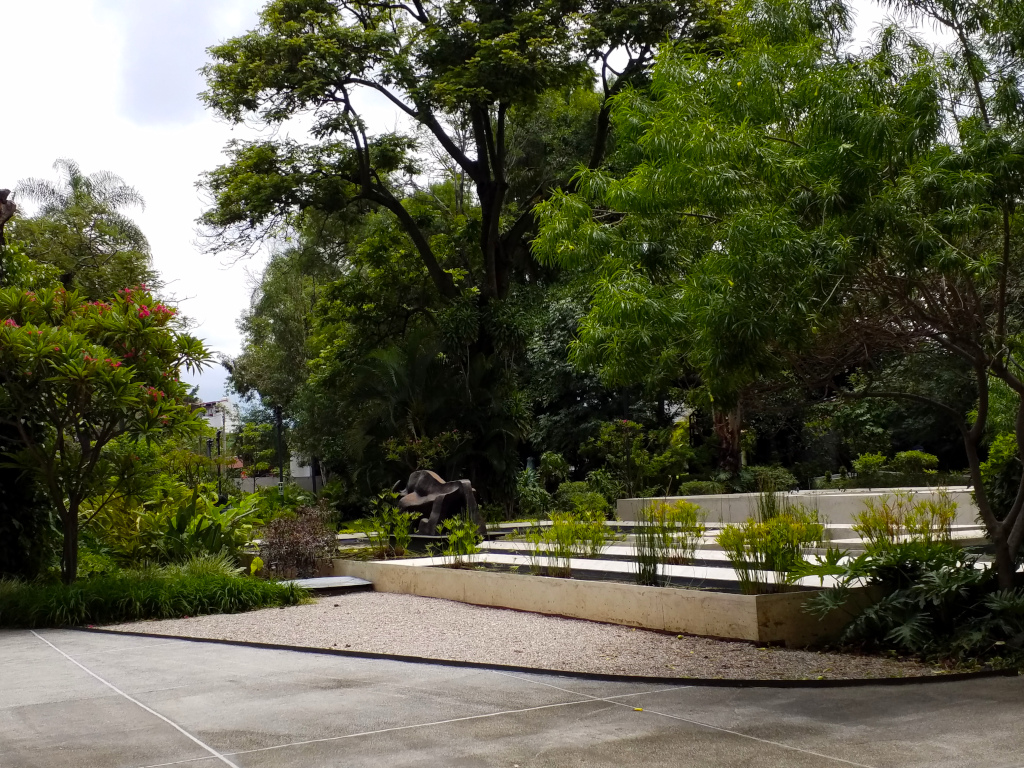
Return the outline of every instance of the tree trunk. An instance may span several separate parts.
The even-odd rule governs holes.
[[[735,474],[739,472],[741,467],[741,430],[742,422],[740,405],[738,404],[727,411],[722,411],[717,408],[713,409],[713,422],[715,431],[720,440],[719,451],[719,462],[722,469]]]
[[[1007,542],[1005,538],[1005,531],[1000,531],[1000,535],[994,542],[994,547],[995,563],[998,582],[1000,589],[1012,589],[1015,585],[1015,575],[1016,565],[1015,558],[1011,553]]]
[[[79,530],[77,505],[69,504],[62,517],[63,541],[61,564],[62,581],[66,584],[71,584],[77,577],[78,553],[78,536]]]

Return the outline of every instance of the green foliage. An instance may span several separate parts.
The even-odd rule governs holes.
[[[92,521],[86,529],[86,536],[122,566],[137,567],[148,563],[169,564],[204,555],[215,556],[221,554],[235,560],[253,538],[255,529],[269,519],[260,508],[258,495],[250,495],[238,503],[218,504],[215,489],[208,486],[190,488],[180,483],[164,481],[142,499],[120,498],[104,503],[95,510],[87,509]]]
[[[544,573],[551,577],[572,578],[572,558],[594,558],[599,556],[611,539],[605,520],[603,507],[591,508],[581,501],[571,509],[552,513],[550,526],[535,526],[524,536],[528,546],[527,555],[530,560],[531,572],[537,575]]]
[[[854,471],[860,476],[873,476],[880,472],[885,466],[887,462],[887,457],[881,453],[869,453],[860,455],[852,462]]]
[[[538,470],[542,481],[546,487],[552,485],[559,486],[567,480],[570,472],[570,466],[568,462],[561,454],[549,451],[545,451],[541,456]]]
[[[11,237],[20,242],[24,256],[45,267],[69,289],[74,289],[90,300],[106,300],[125,287],[144,284],[154,287],[158,281],[152,267],[149,244],[138,226],[120,211],[127,207],[145,207],[141,195],[110,171],[85,175],[73,160],[59,158],[53,166],[60,176],[58,183],[37,179],[28,179],[18,182],[17,195],[41,204],[36,217],[14,220]]]
[[[692,562],[697,548],[702,543],[706,530],[706,514],[698,505],[684,501],[670,502],[664,501],[656,501],[645,509],[645,524],[658,530],[662,539],[660,557],[661,562],[669,565],[688,564]]]
[[[855,515],[855,522],[853,529],[862,539],[868,552],[872,554],[888,549],[905,540],[919,541],[927,545],[933,542],[949,542],[951,538],[951,525],[955,521],[957,505],[945,491],[940,491],[938,500],[926,499],[915,503],[913,493],[897,491],[892,494],[885,494],[876,499],[869,498],[864,502],[865,510]]]
[[[810,547],[820,547],[824,544],[825,529],[816,512],[793,503],[777,511],[769,517],[750,518],[738,525],[725,525],[715,539],[726,553],[739,579],[741,591],[745,594],[761,594],[785,591],[790,573],[803,566],[805,550]]]
[[[199,340],[183,331],[174,311],[143,288],[125,289],[108,302],[87,302],[76,293],[59,288],[37,292],[0,288],[0,422],[31,427],[19,430],[19,448],[7,456],[40,479],[61,519],[65,542],[62,565],[65,581],[75,579],[80,505],[88,498],[117,493],[123,475],[117,466],[118,454],[107,449],[117,437],[148,441],[194,433],[199,422],[187,400],[188,388],[179,378],[180,369],[198,370],[210,357]]]
[[[417,512],[401,512],[397,504],[400,494],[392,491],[382,491],[371,501],[371,519],[363,522],[359,529],[367,535],[375,558],[402,557],[408,550],[411,542],[412,526],[419,516]]]
[[[466,517],[457,516],[448,519],[438,527],[447,536],[443,551],[448,564],[452,567],[459,568],[466,566],[466,557],[477,553],[481,537],[478,528],[474,522]]]
[[[993,441],[989,449],[988,459],[980,465],[982,486],[997,520],[1004,520],[1016,499],[1021,483],[1022,467],[1015,434],[999,434]]]
[[[520,515],[527,517],[540,518],[546,516],[551,508],[551,497],[542,484],[539,473],[535,470],[527,468],[521,471],[517,477],[516,498]]]
[[[735,481],[736,490],[740,492],[773,493],[779,491],[786,491],[795,490],[798,486],[798,482],[791,472],[780,466],[747,466],[741,470]]]
[[[40,627],[73,626],[183,617],[215,613],[235,613],[262,608],[300,604],[308,599],[305,591],[291,584],[279,584],[227,573],[206,561],[201,560],[171,569],[150,569],[142,571],[128,571],[82,580],[70,585],[0,581],[0,627]]]
[[[675,491],[676,495],[683,496],[708,495],[723,494],[727,491],[723,484],[713,481],[687,481],[679,485]]]
[[[632,497],[641,492],[647,482],[656,481],[667,491],[677,475],[684,472],[693,453],[684,441],[680,431],[647,431],[640,424],[626,420],[619,420],[603,424],[598,437],[588,442],[580,451],[600,462],[621,486],[627,497]]]
[[[897,452],[890,464],[895,471],[906,474],[922,474],[928,471],[934,471],[938,466],[938,458],[931,454],[916,450]]]

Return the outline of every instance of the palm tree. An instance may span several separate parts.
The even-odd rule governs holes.
[[[153,284],[156,276],[152,268],[150,245],[138,225],[121,211],[126,208],[145,208],[143,199],[137,190],[113,173],[102,171],[86,175],[75,161],[61,157],[53,164],[58,176],[57,181],[31,178],[20,181],[16,190],[19,197],[38,203],[40,207],[35,217],[18,220],[14,238],[22,241],[29,257],[56,267],[65,286],[79,289],[92,299],[106,298],[120,288],[143,283]]]

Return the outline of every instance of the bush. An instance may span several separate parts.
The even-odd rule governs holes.
[[[517,475],[516,496],[520,516],[521,515],[528,518],[541,518],[547,515],[551,507],[551,497],[542,484],[539,473],[535,470],[525,469]]]
[[[782,467],[776,466],[749,466],[742,469],[736,479],[735,485],[738,492],[773,492],[794,490],[798,487],[798,481],[789,471]]]
[[[602,519],[609,519],[612,515],[612,508],[604,496],[597,492],[586,482],[565,482],[560,485],[553,498],[553,508],[561,512],[572,512],[578,516],[591,517],[598,517]]]
[[[905,474],[921,475],[930,470],[935,471],[939,465],[937,456],[917,450],[898,452],[891,462],[891,466],[894,471]]]
[[[85,533],[86,538],[95,540],[99,549],[110,555],[122,566],[135,567],[148,563],[168,564],[204,554],[216,554],[223,551],[236,557],[251,540],[256,526],[264,524],[266,518],[260,510],[259,497],[255,494],[247,496],[238,504],[219,505],[213,488],[203,485],[191,488],[172,481],[155,489],[152,496],[141,502],[130,499],[122,499],[108,504],[100,510]]]
[[[808,604],[808,609],[822,617],[835,610],[845,610],[851,588],[866,583],[880,586],[885,594],[881,600],[857,614],[841,635],[841,644],[861,650],[890,651],[920,656],[923,660],[963,663],[989,662],[1004,665],[1024,663],[1024,589],[998,590],[993,569],[976,569],[976,558],[950,542],[913,539],[861,554],[855,558],[845,557],[847,553],[831,550],[815,564],[808,564],[803,575],[834,576],[839,585],[816,596]]]
[[[886,465],[887,459],[885,455],[881,453],[865,453],[860,455],[852,462],[854,470],[858,475],[871,476],[876,474],[882,470]]]
[[[688,496],[709,495],[722,494],[726,493],[726,488],[723,484],[712,481],[688,481],[679,485],[675,493],[678,496]]]
[[[235,613],[261,608],[299,604],[308,599],[306,591],[294,586],[212,571],[207,563],[193,567],[186,565],[173,569],[153,568],[142,571],[128,571],[78,581],[70,585],[0,581],[0,626],[30,628],[115,623],[151,619],[164,619],[215,613]]]
[[[304,578],[317,575],[319,561],[330,556],[337,548],[335,532],[325,523],[331,517],[331,509],[325,504],[300,508],[294,517],[281,517],[271,522],[263,529],[259,548],[260,556],[269,571],[281,576]]]

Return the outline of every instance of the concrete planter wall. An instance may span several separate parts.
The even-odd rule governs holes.
[[[784,494],[794,502],[799,502],[819,511],[832,524],[850,524],[854,522],[854,515],[864,510],[864,502],[872,498],[876,499],[895,490],[905,490],[911,492],[917,500],[936,500],[939,494],[931,489],[884,489],[880,490],[820,491],[801,491]],[[643,505],[658,501],[673,502],[683,500],[696,504],[706,511],[708,522],[740,523],[755,513],[758,494],[746,493],[644,499],[640,498],[620,499],[617,503],[617,518],[623,521],[636,521],[638,511]],[[948,489],[949,496],[957,503],[957,518],[954,524],[973,525],[979,512],[968,488]]]
[[[717,592],[667,588],[456,569],[403,565],[397,562],[367,562],[335,559],[334,576],[351,576],[371,581],[375,591],[409,594],[452,600],[471,604],[514,609],[671,632],[768,643],[782,643],[790,647],[805,647],[836,639],[850,616],[836,613],[821,621],[801,610],[813,591],[751,596]],[[853,598],[865,604],[869,596],[862,593]]]

